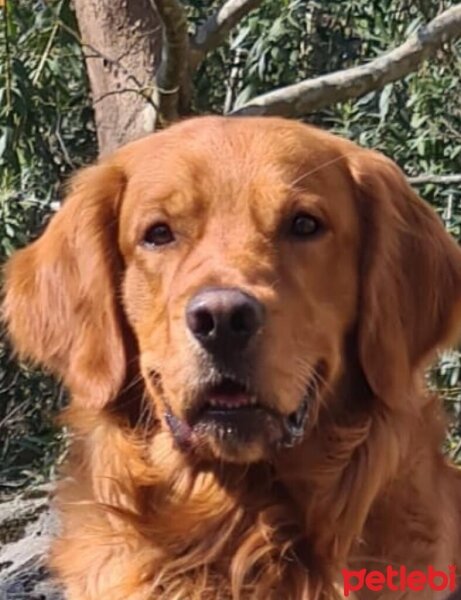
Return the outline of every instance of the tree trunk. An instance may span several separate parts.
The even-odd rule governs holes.
[[[123,144],[154,130],[156,114],[155,105],[155,75],[160,63],[162,44],[162,25],[152,0],[74,0],[75,7],[92,94],[100,155],[108,153]]]

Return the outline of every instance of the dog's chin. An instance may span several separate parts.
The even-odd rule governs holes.
[[[308,392],[300,400],[297,410],[290,414],[285,415],[268,405],[241,382],[224,377],[219,383],[204,387],[196,396],[189,408],[182,417],[176,416],[165,401],[165,420],[179,448],[205,460],[217,460],[236,463],[250,463],[269,459],[280,449],[296,445],[303,439],[310,410],[312,397]]]
[[[203,411],[192,426],[192,431],[196,441],[196,451],[205,458],[215,457],[225,461],[241,463],[255,462],[266,459],[276,450],[283,437],[282,419],[270,411],[259,406],[253,407],[229,409],[208,409]]]
[[[213,436],[209,436],[198,446],[197,455],[206,462],[220,461],[222,463],[232,463],[242,465],[266,461],[269,461],[274,451],[262,440],[247,441],[241,444],[231,439],[226,440],[218,439]]]

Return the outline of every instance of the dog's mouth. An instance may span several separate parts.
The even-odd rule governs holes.
[[[192,412],[192,420],[201,419],[210,415],[218,417],[230,414],[240,414],[246,411],[258,410],[262,407],[258,401],[257,396],[246,384],[231,378],[225,377],[218,383],[207,386],[201,395],[196,407]]]
[[[250,442],[257,437],[261,427],[271,430],[270,425],[275,418],[273,411],[262,404],[257,395],[246,383],[227,377],[218,383],[207,386],[200,395],[196,404],[187,417],[187,421],[193,431],[200,437],[211,436],[223,443],[241,444]]]
[[[226,377],[221,382],[210,386],[204,390],[196,407],[188,421],[192,428],[201,431],[205,430],[209,433],[216,433],[220,439],[233,437],[241,441],[249,441],[261,432],[261,427],[265,428],[270,438],[270,442],[277,441],[279,445],[290,446],[301,440],[307,419],[310,393],[306,393],[297,410],[285,417],[259,400],[258,395],[246,384],[235,379]]]
[[[207,446],[207,440],[213,440],[213,445],[225,450],[226,455],[231,456],[243,453],[245,447],[256,445],[265,448],[268,452],[297,445],[303,439],[313,403],[315,386],[313,379],[308,383],[305,394],[296,410],[289,414],[283,414],[263,400],[249,384],[236,378],[225,376],[212,383],[204,385],[182,418],[174,415],[164,397],[164,417],[179,447],[185,450],[200,450]]]

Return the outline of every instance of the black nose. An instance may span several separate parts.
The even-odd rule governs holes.
[[[264,317],[264,306],[254,297],[238,289],[228,288],[208,288],[201,291],[190,300],[186,309],[186,321],[189,329],[202,346],[212,353],[230,353],[244,349],[263,325]]]

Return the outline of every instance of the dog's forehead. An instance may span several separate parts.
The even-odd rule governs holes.
[[[167,200],[170,211],[196,209],[202,204],[228,211],[237,210],[241,213],[244,206],[249,208],[261,206],[262,211],[269,204],[273,208],[285,201],[290,194],[302,191],[318,196],[326,194],[343,168],[341,151],[336,147],[336,138],[315,129],[280,119],[244,119],[202,118],[181,124],[128,146],[123,159],[125,169],[128,173],[128,190],[140,208]]]
[[[345,141],[319,129],[283,119],[275,118],[239,118],[205,117],[190,120],[126,145],[116,156],[123,164],[129,176],[139,176],[144,172],[174,176],[175,172],[187,170],[195,176],[202,165],[209,172],[220,175],[233,174],[242,176],[270,166],[277,167],[288,172],[302,165],[321,171],[340,160],[344,150]]]

